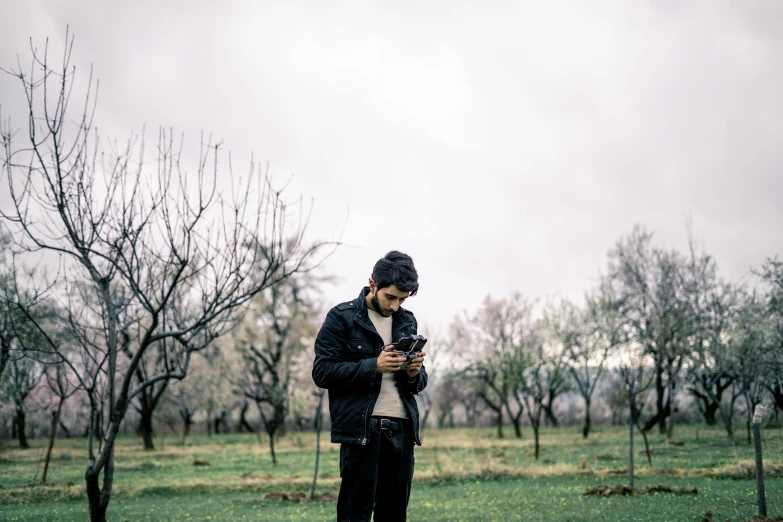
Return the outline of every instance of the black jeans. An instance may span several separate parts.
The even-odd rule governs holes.
[[[342,444],[340,450],[340,473],[342,480],[337,506],[337,522],[369,522],[374,511],[374,522],[405,522],[414,466],[412,427],[410,421],[399,419],[381,419],[373,417],[370,422],[370,434],[366,445]]]

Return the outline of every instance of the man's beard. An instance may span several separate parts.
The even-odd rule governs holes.
[[[385,317],[389,317],[393,314],[391,313],[386,314],[383,310],[381,306],[377,297],[377,293],[371,297],[371,303],[374,310],[382,316]]]

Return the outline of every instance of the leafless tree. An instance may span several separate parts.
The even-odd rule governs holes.
[[[682,369],[689,354],[694,326],[693,315],[689,298],[684,256],[675,250],[667,251],[652,246],[652,235],[638,225],[631,234],[619,240],[610,254],[609,268],[604,282],[609,285],[617,299],[617,307],[628,328],[630,340],[639,344],[652,356],[655,370],[656,414],[645,424],[645,431],[658,424],[660,432],[671,437],[674,399]],[[667,417],[671,418],[667,427]]]
[[[648,464],[652,469],[653,465],[647,434],[640,423],[642,411],[646,402],[646,395],[655,379],[655,373],[648,363],[650,356],[643,347],[637,345],[625,347],[615,372],[617,378],[616,382],[621,388],[623,393],[626,397],[629,410],[629,486],[634,487],[634,428],[638,429],[643,437]]]
[[[168,388],[170,380],[164,379],[147,386],[142,386],[139,395],[132,401],[132,405],[139,415],[139,425],[136,433],[141,436],[145,450],[154,450],[153,433],[153,415],[164,394]],[[149,381],[151,377],[165,371],[167,362],[162,359],[171,351],[165,344],[177,342],[170,339],[163,339],[159,342],[164,345],[160,350],[156,350],[154,357],[142,357],[137,365],[135,373],[135,385],[138,386]],[[130,343],[125,343],[123,347],[126,355],[129,359],[133,359],[133,352]],[[162,320],[165,321],[165,313]],[[161,327],[165,329],[165,324]]]
[[[768,385],[769,390],[772,395],[776,408],[776,412],[783,409],[783,262],[775,258],[768,258],[763,264],[758,274],[766,285],[765,295],[770,326],[772,330],[770,339],[772,354],[771,358],[770,379]]]
[[[301,362],[309,340],[314,338],[318,326],[316,322],[318,308],[312,297],[314,279],[308,274],[294,274],[279,284],[270,287],[256,296],[241,328],[235,334],[237,348],[246,364],[242,387],[246,397],[256,404],[268,437],[273,465],[278,465],[275,450],[275,436],[286,420],[297,372],[302,366]]]
[[[567,368],[565,363],[567,356],[566,351],[560,346],[551,344],[547,345],[545,330],[542,323],[537,323],[536,328],[527,335],[525,348],[518,357],[522,360],[515,364],[520,378],[515,394],[523,405],[534,433],[534,455],[537,460],[540,455],[540,431],[542,416],[547,410],[552,412],[554,399],[567,389]]]
[[[695,325],[692,347],[687,373],[688,392],[695,398],[700,411],[708,425],[713,425],[717,422],[716,413],[720,415],[729,437],[734,436],[732,427],[734,404],[738,395],[732,393],[734,378],[733,366],[735,361],[729,345],[727,333],[731,321],[739,311],[742,293],[738,287],[720,280],[717,276],[717,265],[708,255],[696,255],[692,242],[691,249],[691,262],[688,267],[691,288],[689,292]],[[727,391],[731,396],[725,405],[724,395]]]
[[[6,367],[12,356],[14,346],[17,342],[17,325],[24,317],[14,304],[18,300],[15,269],[11,250],[12,236],[6,232],[4,227],[0,227],[0,294],[0,341],[0,383]]]
[[[754,408],[763,401],[764,395],[776,376],[770,371],[778,361],[774,361],[775,353],[772,346],[773,330],[768,320],[765,305],[757,295],[751,294],[747,298],[728,331],[729,341],[734,357],[734,379],[737,385],[737,392],[745,401],[747,437],[748,443],[752,442],[751,427]]]
[[[569,374],[574,385],[585,402],[585,416],[583,428],[583,438],[587,438],[591,428],[591,405],[596,386],[604,372],[607,358],[625,339],[620,319],[614,306],[615,300],[599,294],[588,297],[585,307],[581,309],[569,301],[562,301],[558,308],[550,308],[545,315],[545,323],[554,341],[560,344],[567,354],[566,363]]]
[[[9,189],[11,205],[1,213],[21,249],[40,255],[47,252],[59,258],[56,290],[51,290],[62,301],[66,316],[57,327],[67,329],[80,349],[66,354],[51,337],[44,357],[67,365],[90,400],[90,418],[86,487],[91,521],[104,521],[114,482],[114,447],[121,423],[135,399],[163,381],[186,377],[191,356],[231,329],[253,297],[300,271],[322,245],[304,246],[302,240],[307,218],[299,202],[299,220],[267,177],[254,165],[245,181],[221,173],[220,145],[204,138],[194,165],[188,166],[171,131],[160,131],[153,162],[146,157],[144,136],[134,137],[122,146],[112,142],[105,152],[93,126],[97,84],[89,76],[82,108],[75,113],[70,111],[76,72],[71,63],[73,40],[68,34],[61,64],[49,62],[48,45],[41,52],[33,46],[30,71],[6,70],[19,81],[29,110],[27,133],[19,146],[16,133],[6,121],[2,126],[3,172]],[[156,360],[157,370],[139,379],[138,366]],[[220,190],[221,177],[232,184],[227,191]]]
[[[462,400],[462,396],[465,391],[464,383],[459,374],[452,371],[446,371],[440,379],[440,383],[434,395],[433,402],[433,407],[437,412],[437,426],[439,430],[447,427],[455,428],[455,420],[454,411],[456,407]]]
[[[43,374],[43,365],[31,357],[12,357],[8,365],[7,393],[11,398],[14,404],[15,410],[13,421],[18,439],[20,449],[30,449],[26,434],[26,419],[25,402],[41,381]]]
[[[465,379],[476,381],[475,390],[486,406],[496,414],[498,438],[503,438],[503,420],[504,412],[510,419],[514,427],[516,438],[522,438],[521,418],[524,413],[521,407],[514,407],[513,403],[520,380],[521,370],[519,364],[526,360],[520,353],[524,348],[525,338],[530,332],[532,321],[532,303],[525,299],[517,292],[507,299],[494,299],[490,296],[486,297],[478,311],[472,316],[465,315],[455,320],[451,326],[456,346],[463,347],[471,364],[464,370]]]
[[[79,390],[78,384],[69,376],[70,370],[65,364],[53,364],[45,368],[45,376],[47,385],[53,397],[56,401],[56,405],[51,413],[52,418],[49,445],[48,444],[41,480],[41,484],[45,484],[47,477],[50,461],[61,413],[65,402]]]

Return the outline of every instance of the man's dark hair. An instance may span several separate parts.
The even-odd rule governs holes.
[[[419,286],[418,281],[418,275],[411,257],[398,251],[390,251],[381,259],[375,264],[371,276],[379,290],[393,285],[401,291],[408,292],[411,297],[416,294]]]

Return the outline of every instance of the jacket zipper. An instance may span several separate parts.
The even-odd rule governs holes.
[[[365,424],[364,437],[361,442],[361,445],[366,445],[368,441],[369,418],[369,411],[370,405],[372,401],[372,394],[369,394],[370,400],[368,403],[365,413]]]

